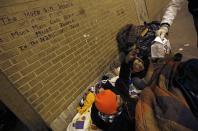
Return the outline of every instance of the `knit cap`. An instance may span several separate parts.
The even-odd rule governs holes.
[[[117,110],[118,104],[117,106],[117,101],[116,94],[110,90],[105,90],[101,92],[96,95],[95,101],[95,105],[98,110],[103,113],[109,115],[115,113]]]

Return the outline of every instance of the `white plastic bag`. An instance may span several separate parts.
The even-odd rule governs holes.
[[[167,55],[171,53],[171,48],[169,40],[165,38],[161,39],[161,38],[157,36],[154,40],[152,45],[151,46],[151,57],[154,58],[163,58]]]

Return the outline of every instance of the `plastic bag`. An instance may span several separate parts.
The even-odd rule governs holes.
[[[163,39],[161,39],[161,38],[157,36],[154,40],[152,45],[151,46],[151,57],[154,58],[163,58],[167,55],[171,53],[171,48],[169,40],[165,38]]]

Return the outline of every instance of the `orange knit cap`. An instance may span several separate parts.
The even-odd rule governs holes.
[[[114,93],[110,90],[105,90],[101,92],[96,95],[95,100],[95,104],[97,109],[101,112],[108,115],[111,114],[115,113],[117,110],[117,101],[116,94]]]

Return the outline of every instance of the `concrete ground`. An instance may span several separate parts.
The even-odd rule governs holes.
[[[184,56],[183,60],[185,60],[191,58],[198,58],[198,49],[196,45],[196,40],[197,38],[192,16],[189,12],[187,7],[187,3],[185,3],[182,8],[178,13],[176,18],[173,23],[173,24],[170,29],[169,36],[169,40],[170,40],[173,51],[182,53]]]

